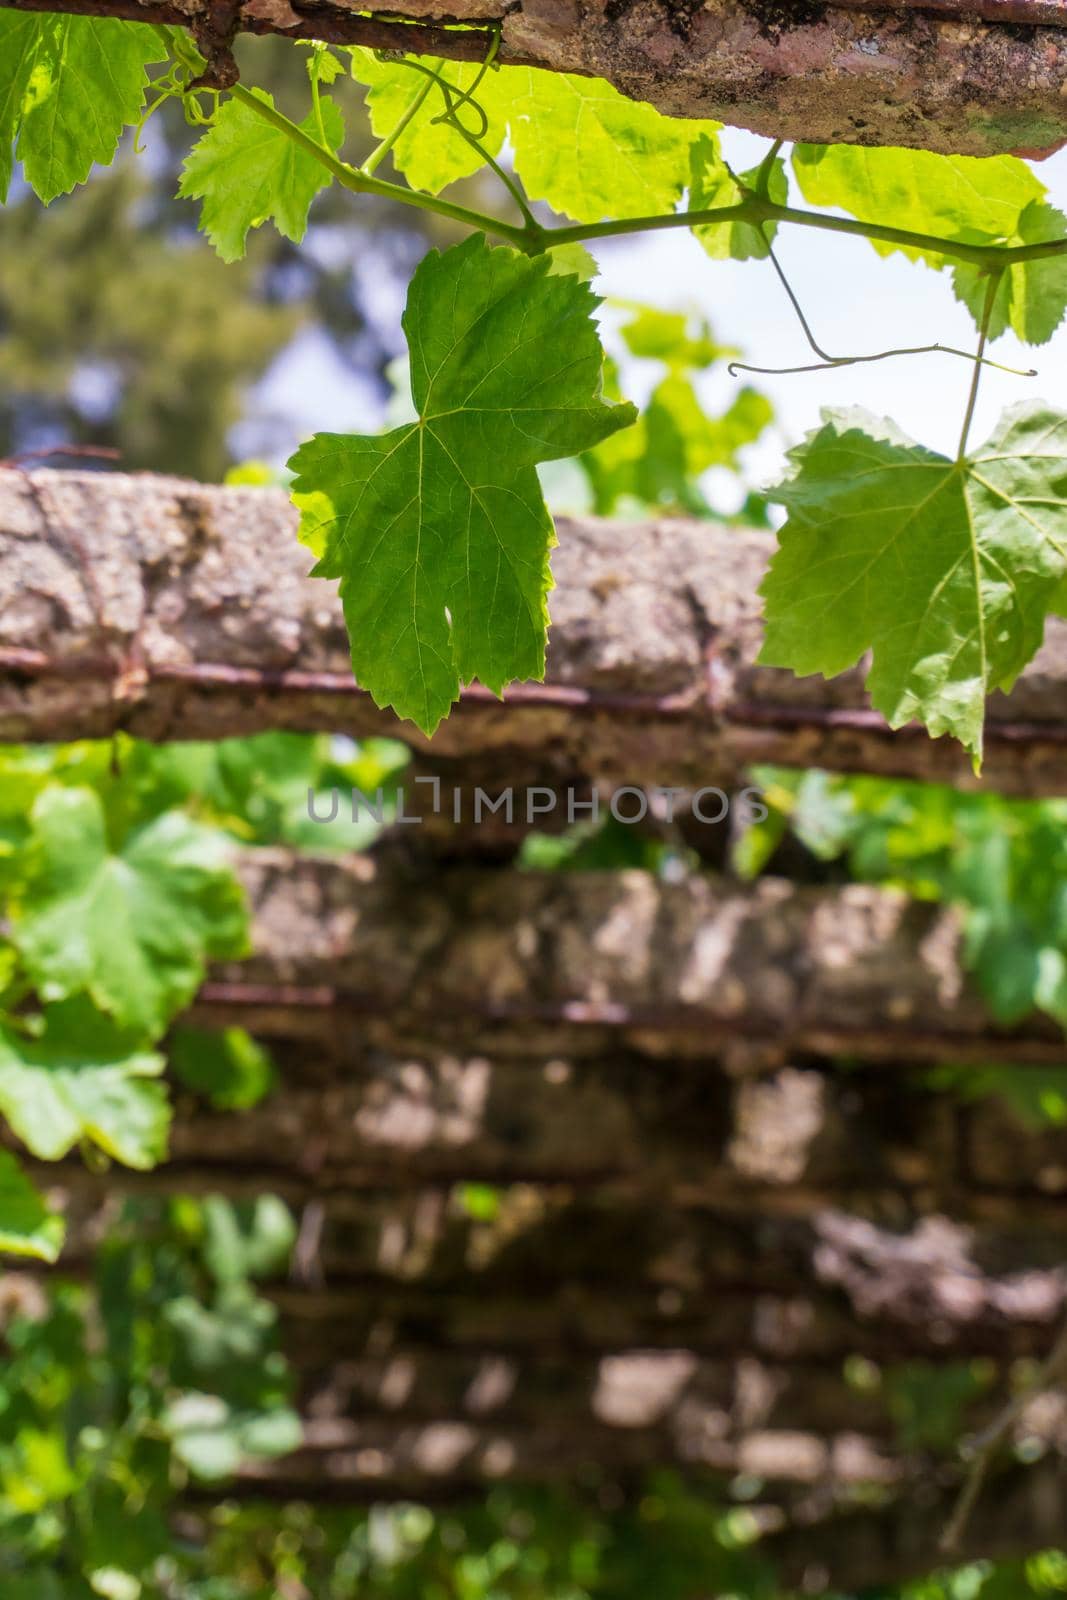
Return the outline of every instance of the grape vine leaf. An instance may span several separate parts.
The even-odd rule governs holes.
[[[255,1106],[268,1094],[275,1080],[275,1071],[267,1051],[241,1028],[232,1027],[217,1031],[181,1026],[170,1037],[170,1068],[175,1078],[185,1087],[204,1097],[217,1110],[243,1110]]]
[[[113,158],[124,127],[138,123],[144,102],[147,66],[166,58],[166,50],[153,29],[117,19],[45,14],[25,18],[5,12],[0,19],[0,199],[5,198],[10,178],[13,140],[30,186],[45,204],[85,181],[94,163],[108,164]]]
[[[758,437],[773,416],[770,401],[753,389],[743,387],[725,413],[717,417],[707,416],[688,378],[674,370],[656,387],[635,427],[608,439],[580,459],[592,487],[595,512],[602,516],[644,507],[676,509],[698,516],[707,515],[710,509],[696,481],[710,466],[735,466],[737,450]]]
[[[321,42],[312,42],[311,52],[306,61],[308,76],[313,84],[331,84],[344,73],[344,67],[331,50],[329,46]]]
[[[330,173],[319,160],[241,101],[224,101],[214,121],[185,159],[178,195],[202,201],[200,226],[224,261],[235,261],[245,254],[247,233],[270,218],[283,236],[298,244],[304,238],[311,202],[331,181]],[[344,122],[336,104],[325,97],[321,103],[328,145],[335,154],[344,140]],[[312,112],[299,127],[318,141],[318,124]],[[272,96],[255,88],[251,93],[273,107]]]
[[[607,404],[601,397],[602,352],[591,313],[598,302],[587,285],[568,275],[551,274],[547,260],[489,244],[477,233],[447,252],[430,251],[412,278],[404,317],[417,419],[380,436],[318,434],[293,456],[294,497],[302,512],[301,536],[320,556],[314,574],[339,579],[356,677],[381,706],[390,705],[429,735],[457,697],[461,683],[476,677],[498,694],[509,679],[543,676],[552,524],[537,481],[536,463],[579,453],[635,419],[633,406]]]
[[[717,130],[720,123],[667,117],[645,102],[628,98],[604,80],[513,66],[493,74],[492,83],[506,105],[516,172],[529,198],[542,200],[581,223],[651,214],[672,210],[689,180],[689,151],[695,139]]]
[[[942,155],[919,150],[797,144],[793,152],[793,168],[805,200],[814,205],[839,207],[863,221],[890,222],[896,227],[969,244],[1014,246],[1067,236],[1067,218],[1045,202],[1046,188],[1026,163],[1009,155],[985,158]],[[988,332],[995,339],[1010,326],[1022,341],[1036,345],[1047,341],[1067,311],[1067,257],[1012,264],[998,291]],[[978,323],[981,315],[988,278],[980,267],[960,262],[954,265],[954,289]],[[940,251],[871,239],[877,252],[886,256],[897,250],[936,269],[952,263]]]
[[[133,830],[118,846],[110,842],[100,796],[88,788],[45,789],[32,808],[31,872],[13,917],[12,938],[43,1000],[52,1002],[85,991],[122,1026],[157,1037],[173,1013],[192,999],[209,958],[239,955],[245,950],[245,915],[241,890],[228,865],[224,837],[173,810]]]
[[[742,190],[722,160],[717,137],[710,135],[697,139],[692,148],[689,204],[692,210],[712,210],[737,205],[743,198]],[[720,260],[730,259],[741,260],[766,258],[778,227],[772,222],[755,225],[751,223],[735,223],[695,226],[692,231],[710,257]],[[786,204],[788,200],[788,182],[783,161],[777,156],[771,164],[767,179],[767,196],[777,204]],[[750,189],[755,187],[759,170],[755,168],[740,175],[740,182]]]
[[[0,201],[6,201],[13,169],[14,149],[20,126],[23,103],[37,50],[39,35],[39,18],[4,10],[0,15]]]
[[[28,1037],[0,1027],[0,1108],[15,1133],[36,1157],[57,1161],[84,1139],[126,1165],[146,1170],[165,1157],[169,1110],[165,1087],[158,1081],[164,1066],[163,1056],[137,1047],[135,1039],[119,1030],[81,997],[47,1008],[40,1037]]]
[[[712,466],[735,466],[737,450],[758,437],[773,415],[770,401],[753,389],[742,388],[724,414],[708,416],[688,375],[741,352],[719,344],[706,320],[628,302],[635,314],[620,330],[623,341],[633,356],[662,363],[669,370],[653,391],[636,425],[603,441],[579,459],[592,489],[593,509],[600,515],[627,514],[649,507],[677,509],[705,517],[711,509],[699,486],[698,477]],[[618,394],[617,375],[613,362],[606,371],[612,397]]]
[[[1067,567],[1067,418],[1034,401],[1006,411],[990,439],[975,453],[958,464],[907,439],[895,426],[857,410],[825,413],[823,425],[790,453],[794,472],[769,494],[789,512],[764,584],[766,631],[762,662],[832,677],[855,665],[869,648],[874,652],[868,683],[872,701],[894,728],[916,717],[934,734],[955,734],[980,765],[985,695],[994,688],[1008,688],[1041,642],[1044,620]]]
[[[630,99],[603,80],[523,67],[501,67],[485,72],[473,97],[486,117],[486,129],[478,141],[487,155],[496,157],[509,131],[516,173],[529,198],[542,200],[580,222],[672,210],[689,180],[689,152],[694,140],[719,129],[716,122],[667,117],[647,103]],[[478,170],[485,162],[477,148],[445,124],[435,121],[445,104],[440,91],[434,90],[392,147],[392,160],[413,186],[436,193],[447,184]],[[367,50],[352,51],[352,75],[368,86],[368,106],[375,135],[385,137],[411,105],[425,80],[402,62],[380,62]],[[458,90],[469,89],[482,69],[432,61],[430,65]],[[472,129],[476,122],[469,108],[458,113]]]
[[[696,322],[684,312],[671,312],[637,303],[631,303],[636,315],[620,329],[621,337],[632,355],[644,359],[659,360],[672,369],[694,368],[703,369],[724,358],[738,356],[741,352],[735,347],[722,345],[715,339],[707,321],[702,319]]]
[[[16,1158],[10,1151],[0,1149],[0,1253],[31,1257],[51,1263],[57,1259],[63,1244],[65,1230],[62,1218],[49,1210],[42,1197],[24,1173]]]
[[[1032,345],[1046,344],[1062,321],[1067,307],[1067,255],[1013,264],[1004,272],[995,294],[988,326],[988,337],[995,339],[1010,327],[1021,341]],[[1015,246],[1067,237],[1067,217],[1053,206],[1032,199],[1022,210],[1010,234],[1001,242]],[[980,327],[989,278],[977,268],[960,262],[953,271],[953,287],[956,297],[964,303]]]
[[[863,221],[886,222],[905,230],[977,243],[993,241],[1008,236],[1027,204],[1045,198],[1045,187],[1025,163],[1011,155],[982,158],[942,155],[927,151],[898,148],[796,144],[792,154],[793,169],[804,198],[812,205],[839,207]],[[934,249],[917,248],[880,240],[869,241],[883,257],[897,250],[937,267],[946,259]]]
[[[473,174],[485,164],[482,152],[446,123],[437,120],[446,105],[442,91],[431,84],[428,96],[392,146],[391,160],[413,187],[436,195],[450,183]],[[390,134],[427,86],[427,77],[402,61],[381,61],[372,50],[358,47],[351,49],[351,75],[367,88],[366,104],[374,135],[381,140]],[[506,133],[506,121],[499,98],[479,91],[477,98],[486,110],[487,128],[478,141],[487,155],[498,155]],[[477,64],[460,64],[431,59],[425,63],[458,91],[456,99],[473,85],[481,69]],[[466,121],[474,127],[475,119],[467,110]]]

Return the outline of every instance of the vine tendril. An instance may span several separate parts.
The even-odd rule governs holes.
[[[992,360],[984,356],[984,337],[977,353],[935,342],[919,346],[892,348],[872,353],[846,356],[834,356],[825,351],[816,340],[804,312],[770,241],[766,237],[765,224],[756,225],[767,245],[768,256],[797,317],[809,346],[819,358],[818,362],[783,366],[758,365],[735,360],[728,363],[727,372],[733,377],[744,371],[762,375],[786,375],[829,370],[858,364],[871,363],[898,357],[940,353],[948,354],[974,363],[976,371],[983,365],[1014,376],[1037,377],[1037,368],[1019,369]]]

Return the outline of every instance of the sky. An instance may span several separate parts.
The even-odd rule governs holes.
[[[776,251],[819,343],[834,355],[859,354],[896,346],[939,342],[973,350],[977,334],[970,314],[953,298],[950,277],[896,255],[882,259],[866,241],[793,227],[779,229]],[[813,360],[796,318],[769,262],[712,262],[691,235],[682,230],[594,247],[602,270],[595,287],[603,294],[641,299],[672,310],[690,306],[708,317],[718,337],[740,346],[749,362],[777,366]],[[780,473],[784,449],[818,424],[821,408],[857,405],[892,418],[917,442],[955,454],[972,371],[970,362],[935,353],[831,371],[783,376],[748,376],[773,399],[778,423],[745,457],[746,470],[758,484]],[[1039,369],[1037,378],[1020,378],[985,369],[970,438],[977,444],[988,434],[1004,407],[1025,399],[1043,398],[1067,410],[1067,323],[1046,346],[1026,347],[1009,334],[989,346],[988,355],[1010,366]],[[767,149],[767,140],[735,130],[723,134],[724,153],[736,171],[752,166]],[[1067,149],[1034,167],[1053,203],[1067,212],[1067,154]],[[717,410],[728,401],[732,385],[724,373],[714,372],[702,395]]]
[[[859,354],[894,346],[939,342],[973,350],[977,334],[971,316],[953,297],[949,272],[938,273],[897,255],[882,259],[866,241],[793,227],[779,229],[777,253],[819,342],[834,354]],[[821,408],[856,405],[893,418],[908,435],[931,448],[955,453],[972,370],[970,363],[945,354],[930,354],[823,372],[730,379],[722,365],[702,377],[698,386],[711,414],[723,410],[742,381],[761,387],[775,403],[776,423],[742,457],[745,487],[763,487],[781,474],[785,450],[818,423]],[[600,269],[594,286],[600,294],[703,315],[721,340],[741,347],[744,360],[778,367],[814,359],[770,262],[713,262],[685,229],[594,243],[591,248]],[[383,425],[382,402],[373,382],[347,368],[322,333],[311,329],[294,341],[261,384],[252,407],[253,415],[285,415],[284,434],[304,436],[318,428],[373,430]],[[1039,397],[1067,411],[1067,323],[1045,347],[1024,347],[1010,334],[990,345],[988,355],[1010,366],[1039,369],[1032,379],[985,369],[971,434],[973,444],[985,438],[1004,406]],[[363,287],[376,300],[367,308],[400,352],[403,345],[399,324],[405,286],[376,270],[371,253],[358,252],[354,271],[367,279]],[[767,148],[767,140],[728,128],[723,135],[724,153],[736,171],[755,165]],[[1067,149],[1035,166],[1052,203],[1067,211],[1067,155]],[[660,373],[654,365],[626,360],[623,387],[640,402]],[[709,474],[711,499],[727,512],[743,497],[743,486],[731,474]],[[343,242],[313,225],[305,247],[325,252],[352,247],[349,229]]]

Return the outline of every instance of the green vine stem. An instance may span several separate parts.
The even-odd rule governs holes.
[[[537,221],[518,186],[496,160],[490,155],[481,142],[484,132],[480,136],[465,127],[458,113],[463,104],[470,104],[480,113],[486,129],[488,125],[484,112],[472,96],[487,67],[482,69],[477,81],[455,103],[452,98],[453,88],[441,75],[421,62],[409,61],[404,63],[427,77],[429,89],[435,82],[443,95],[446,109],[435,121],[444,123],[451,128],[473,148],[511,195],[523,217],[527,234],[532,237],[546,232]]]
[[[418,88],[412,100],[394,127],[382,140],[360,166],[359,171],[366,176],[371,176],[417,114],[433,88],[433,80],[428,80]]]
[[[313,105],[320,142],[325,148],[328,143],[325,126],[321,96],[319,70],[319,58],[315,57],[313,61],[314,68],[310,75],[311,89]]]
[[[364,173],[343,160],[313,138],[276,107],[257,96],[239,82],[228,91],[232,96],[288,137],[294,143],[322,164],[340,185],[355,193],[372,194],[441,215],[471,228],[488,232],[524,250],[530,250],[530,236],[526,230],[470,209]],[[199,56],[194,47],[182,41],[177,43],[172,30],[168,41],[185,65],[196,71],[200,71]]]
[[[997,292],[1005,270],[1001,268],[990,273],[981,315],[980,332],[975,362],[957,453],[957,464],[963,464],[980,382],[989,325]]]
[[[859,220],[826,215],[784,205],[752,194],[733,206],[704,210],[695,210],[546,229],[546,247],[613,236],[683,227],[772,222],[809,227],[932,252],[975,265],[994,268],[1067,254],[1067,238],[1019,246],[973,245],[932,235]]]
[[[228,92],[322,163],[342,186],[356,193],[368,193],[427,211],[503,240],[531,255],[564,245],[629,234],[705,226],[775,223],[806,227],[935,253],[996,272],[1017,264],[1067,255],[1067,238],[1013,246],[977,245],[885,225],[810,211],[778,203],[752,192],[732,206],[551,227],[518,227],[499,218],[401,185],[386,182],[342,160],[292,122],[286,115],[238,83]],[[191,44],[175,41],[176,30],[170,30],[169,41],[186,64],[198,68],[199,55]]]

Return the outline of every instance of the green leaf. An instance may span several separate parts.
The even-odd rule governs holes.
[[[57,1160],[86,1139],[123,1164],[146,1170],[165,1157],[169,1112],[165,1088],[158,1080],[164,1065],[162,1056],[136,1048],[132,1041],[80,999],[48,1009],[40,1038],[27,1038],[0,1027],[0,1108],[18,1137],[40,1159]]]
[[[46,789],[33,807],[32,873],[14,918],[13,939],[44,1000],[56,1000],[85,991],[121,1025],[157,1037],[176,1010],[188,1004],[202,979],[207,959],[241,954],[245,946],[245,918],[241,891],[227,863],[228,847],[224,837],[176,812],[165,813],[135,830],[116,848],[108,840],[103,806],[97,794],[88,788]]]
[[[603,80],[526,68],[503,68],[490,79],[507,108],[515,168],[529,197],[542,200],[581,223],[672,211],[689,181],[690,148],[696,139],[717,129],[717,123],[664,116],[649,104],[628,98]]]
[[[219,1285],[233,1285],[254,1278],[264,1278],[287,1269],[296,1236],[296,1227],[288,1207],[276,1196],[260,1195],[255,1201],[238,1206],[219,1196],[211,1196],[203,1202],[204,1235],[203,1252],[204,1263]]]
[[[599,268],[596,260],[585,246],[577,242],[552,246],[548,251],[551,273],[575,276],[584,282],[592,282],[598,274]]]
[[[919,150],[801,145],[794,146],[793,167],[804,197],[814,205],[839,207],[860,219],[969,244],[1015,246],[1065,236],[1067,219],[1045,202],[1046,188],[1024,162],[1012,156],[981,158],[940,155]],[[1021,340],[1035,345],[1047,341],[1067,310],[1067,261],[1062,257],[1013,265],[1006,274],[994,304],[989,334],[995,339],[1010,326]],[[919,249],[872,239],[875,250],[886,256],[897,250],[934,268],[954,265],[954,290],[979,323],[988,279],[979,267],[953,262],[935,247]]]
[[[632,406],[608,406],[600,396],[602,355],[591,313],[598,302],[586,284],[548,271],[548,263],[473,237],[445,253],[429,252],[412,280],[404,319],[418,420],[377,437],[318,434],[293,457],[294,496],[303,513],[301,537],[322,555],[314,572],[340,581],[356,677],[381,706],[390,705],[430,734],[457,696],[460,684],[476,677],[498,693],[509,679],[543,675],[552,524],[537,484],[536,463],[577,453],[634,420]]]
[[[306,63],[309,78],[314,82],[325,84],[331,84],[344,73],[344,67],[326,44],[313,43]]]
[[[1044,199],[1046,188],[1026,164],[1013,156],[982,158],[942,155],[920,150],[834,145],[797,144],[793,150],[793,168],[804,198],[812,205],[838,207],[866,222],[888,223],[907,231],[927,233],[952,240],[980,243],[1008,238],[1029,202]],[[887,256],[897,250],[939,268],[946,259],[933,247],[924,250],[872,239],[877,253]]]
[[[170,1435],[175,1454],[196,1478],[206,1482],[218,1481],[233,1475],[245,1460],[275,1458],[298,1448],[303,1437],[299,1416],[287,1408],[279,1407],[268,1412],[251,1415],[235,1411],[218,1395],[188,1393],[169,1406],[160,1419],[161,1425]]]
[[[803,674],[837,675],[874,650],[868,685],[874,703],[894,728],[916,717],[936,735],[948,731],[960,739],[980,763],[985,695],[993,688],[1008,688],[1041,642],[1045,616],[1067,564],[1067,419],[1034,402],[1008,411],[983,448],[959,465],[912,442],[890,425],[857,411],[825,414],[824,426],[791,452],[795,472],[771,494],[790,513],[764,585],[767,628],[761,660]]]
[[[244,256],[248,231],[270,219],[283,236],[297,243],[304,237],[310,206],[316,195],[332,181],[328,169],[314,156],[240,100],[225,100],[213,123],[186,157],[178,193],[183,197],[203,200],[199,225],[224,260],[232,261]],[[345,138],[341,112],[333,102],[323,98],[322,109],[330,150],[336,153]],[[318,142],[317,123],[312,112],[299,127]],[[273,106],[272,96],[255,88],[251,92],[267,105]]]
[[[694,140],[719,128],[719,123],[666,117],[649,104],[626,97],[603,80],[521,67],[502,67],[485,72],[474,98],[485,114],[487,126],[478,141],[487,155],[497,156],[509,131],[516,173],[529,197],[542,200],[580,222],[672,210],[689,180],[689,150]],[[437,194],[447,184],[476,172],[485,163],[481,152],[438,118],[445,107],[441,91],[434,87],[391,149],[392,161],[414,187]],[[367,103],[374,134],[383,139],[393,130],[421,92],[425,79],[402,61],[380,62],[370,50],[352,50],[352,75],[368,87]],[[431,61],[427,63],[457,90],[470,89],[482,68]],[[478,124],[469,107],[457,107],[459,117],[474,131]]]
[[[412,187],[435,195],[452,182],[476,173],[485,163],[481,152],[445,123],[436,120],[445,109],[444,94],[432,84],[420,108],[393,144],[390,158]],[[380,61],[372,50],[358,47],[351,50],[351,75],[368,89],[366,101],[373,132],[379,140],[388,136],[423,93],[428,81],[423,73],[400,61]],[[496,157],[504,141],[507,121],[498,98],[480,90],[476,98],[485,105],[489,124],[478,142],[489,155]],[[461,93],[472,87],[481,70],[479,64],[457,64],[430,58],[425,64]],[[457,113],[473,127],[476,120],[466,107]]]
[[[26,20],[32,29],[5,17],[0,35],[0,55],[6,59],[0,70],[0,136],[17,129],[17,152],[30,185],[45,204],[85,181],[94,163],[110,164],[124,128],[139,122],[144,100],[147,65],[165,59],[166,53],[153,28],[104,17],[42,15]]]
[[[740,352],[734,347],[723,346],[717,342],[707,321],[700,319],[694,326],[693,319],[682,312],[669,312],[654,307],[634,304],[635,315],[620,331],[628,350],[636,357],[661,361],[672,369],[703,369],[726,357],[736,357]]]
[[[744,196],[721,158],[718,138],[706,135],[694,144],[691,152],[690,207],[694,210],[710,210],[733,206],[741,202]],[[740,260],[765,258],[774,239],[777,223],[765,223],[757,227],[750,222],[695,226],[692,231],[710,257],[717,260],[732,259]],[[776,157],[771,165],[767,186],[768,197],[778,205],[788,202],[788,182],[783,161]],[[756,185],[758,166],[740,175],[741,181],[750,189]]]
[[[38,17],[5,10],[0,13],[0,201],[6,201],[13,167],[14,147],[21,121],[23,103],[40,42],[42,20]]]
[[[1037,345],[1048,341],[1062,321],[1067,304],[1067,255],[1014,264],[1005,271],[996,293],[989,322],[989,338],[997,338],[1009,327],[1022,342]],[[1053,207],[1035,200],[1025,206],[1011,235],[1002,242],[1014,246],[1067,237],[1067,217]],[[975,267],[958,263],[953,274],[953,289],[980,327],[987,290],[988,276]]]
[[[741,390],[725,414],[715,418],[706,415],[689,379],[674,370],[653,391],[647,408],[634,428],[613,436],[580,459],[593,487],[595,511],[602,516],[626,510],[631,502],[639,507],[680,509],[694,515],[708,515],[709,507],[696,481],[711,466],[735,466],[738,450],[758,437],[773,415],[769,400],[748,387]]]
[[[182,1084],[203,1096],[218,1110],[248,1109],[260,1102],[271,1090],[276,1075],[269,1054],[245,1030],[235,1027],[214,1031],[183,1027],[175,1030],[170,1042],[170,1066],[175,1076]]]
[[[62,1218],[48,1209],[42,1197],[27,1177],[13,1154],[0,1149],[0,1252],[39,1259],[52,1263],[58,1258],[63,1242],[65,1230]]]

